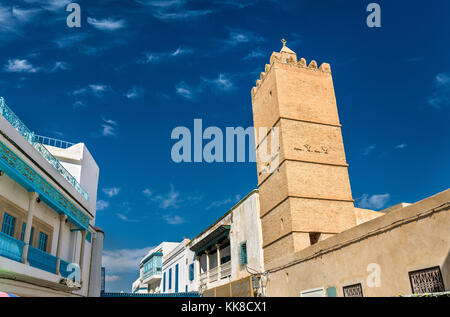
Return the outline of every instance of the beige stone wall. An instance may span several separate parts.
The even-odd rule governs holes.
[[[265,148],[271,149],[273,131],[262,141],[257,135],[257,154],[258,186],[260,194],[261,218],[265,264],[282,257],[286,254],[295,252],[309,246],[313,243],[310,235],[317,235],[320,240],[347,229],[355,225],[356,221],[344,148],[331,75],[328,67],[317,68],[317,64],[313,61],[308,68],[303,60],[297,61],[297,55],[284,46],[280,53],[274,53],[252,92],[253,110],[255,129],[258,134],[260,127],[270,128],[277,127],[279,132],[279,153],[269,161],[264,161],[260,154]],[[274,173],[262,173],[269,168]]]
[[[337,287],[338,296],[343,296],[342,287],[358,283],[362,284],[363,296],[395,296],[412,293],[408,272],[436,266],[440,267],[446,290],[450,290],[450,237],[449,233],[450,223],[450,189],[405,208],[398,209],[340,233],[298,252],[285,255],[285,259],[273,260],[265,269],[270,271],[266,292],[268,296],[299,296],[300,292],[304,290],[323,287]],[[372,263],[379,264],[381,287],[369,287],[368,278],[371,272],[367,266]]]

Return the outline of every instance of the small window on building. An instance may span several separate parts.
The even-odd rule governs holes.
[[[168,283],[168,289],[171,290],[172,286],[172,269],[169,269],[169,275],[168,280],[169,278]]]
[[[42,250],[42,251],[46,252],[47,249],[48,235],[42,232],[39,232],[38,249]]]
[[[443,279],[441,274],[440,267],[436,266],[437,267],[433,267],[415,271],[409,272],[409,275],[412,291],[414,294],[418,294],[440,292],[444,292],[445,290]]]
[[[343,287],[343,293],[344,297],[363,297],[362,287],[361,283],[356,284]]]
[[[189,280],[192,281],[194,280],[194,263],[191,263],[189,266]]]
[[[247,264],[247,247],[246,242],[242,242],[240,246],[240,265],[243,266]]]
[[[321,234],[317,232],[311,232],[313,233],[309,233],[310,241],[311,245],[313,245],[317,243],[319,241],[320,237]]]
[[[2,232],[12,237],[14,236],[14,233],[16,218],[6,213],[4,213],[2,228]]]

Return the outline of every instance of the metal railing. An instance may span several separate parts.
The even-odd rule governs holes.
[[[54,167],[75,189],[87,200],[89,200],[89,194],[81,186],[78,182],[62,165],[47,149],[43,144],[39,142],[34,133],[26,127],[26,126],[7,105],[3,97],[0,97],[0,113],[32,146]]]
[[[56,147],[64,149],[68,149],[67,148],[72,146],[76,144],[74,143],[58,139],[45,136],[37,135],[35,135],[35,140],[40,143],[44,145]]]
[[[16,261],[21,262],[23,253],[24,242],[23,242],[12,237],[2,232],[0,232],[0,256],[2,256],[10,259]]]
[[[30,245],[29,247],[27,259],[30,265],[31,266],[44,270],[51,273],[56,274],[56,268],[57,260],[58,258],[48,253],[34,247]]]

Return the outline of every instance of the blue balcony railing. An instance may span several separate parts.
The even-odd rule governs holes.
[[[60,270],[59,270],[62,277],[67,278],[70,273],[72,273],[67,270],[69,264],[70,263],[61,259],[60,260]]]
[[[89,200],[89,195],[81,186],[77,181],[62,165],[47,149],[43,144],[39,142],[36,136],[16,115],[6,104],[3,97],[0,97],[0,113],[23,137],[45,158],[66,180],[87,200]]]
[[[20,262],[22,261],[22,257],[24,244],[23,242],[1,232],[0,233],[0,256],[2,256],[10,259],[16,261]]]
[[[28,255],[27,259],[30,265],[37,268],[44,270],[51,273],[56,274],[56,271],[57,257],[45,252],[31,246],[29,246]]]

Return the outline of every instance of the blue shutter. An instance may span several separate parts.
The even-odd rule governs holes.
[[[247,264],[247,253],[246,242],[242,242],[240,246],[240,265],[242,266],[246,264]]]
[[[194,280],[194,263],[193,263],[189,265],[189,280],[192,281]]]
[[[176,264],[175,269],[175,292],[178,293],[179,276],[179,264]]]
[[[169,269],[169,284],[168,289],[171,290],[172,286],[172,269]]]
[[[6,213],[4,213],[4,215],[2,227],[2,232],[8,235],[13,237],[14,235],[14,230],[16,218]]]
[[[166,272],[164,272],[163,277],[163,294],[166,290]]]
[[[39,232],[38,249],[42,250],[42,251],[46,252],[47,248],[47,245],[48,235],[42,232]]]

